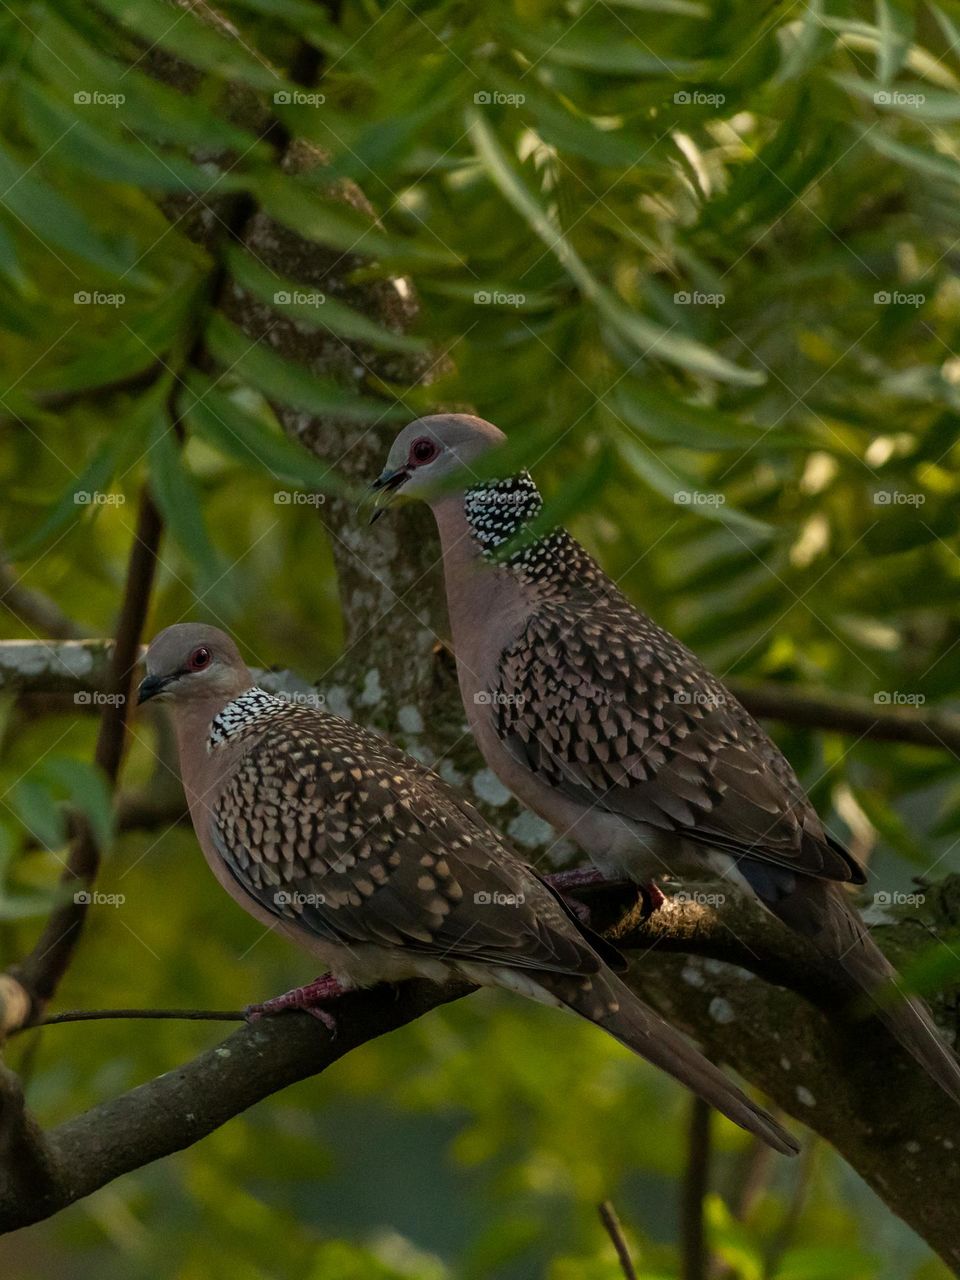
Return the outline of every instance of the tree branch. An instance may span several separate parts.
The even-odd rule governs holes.
[[[793,726],[879,740],[925,746],[960,754],[960,713],[931,707],[905,707],[875,702],[868,698],[772,682],[727,681],[732,692],[757,718],[776,720]],[[17,640],[0,641],[0,688],[26,694],[89,695],[90,701],[78,704],[79,708],[96,706],[96,697],[107,692],[112,648],[110,641],[89,639],[52,642]],[[255,678],[277,692],[323,692],[323,685],[313,685],[300,674],[289,671],[254,670]]]
[[[109,649],[109,664],[104,674],[108,696],[102,705],[100,726],[94,754],[95,764],[102,770],[111,788],[115,787],[122,757],[134,672],[139,655],[141,638],[155,574],[157,550],[163,523],[147,489],[141,494],[136,527],[129,557],[123,598],[114,642]],[[87,911],[88,899],[75,894],[52,911],[32,951],[10,970],[6,980],[19,984],[29,999],[27,1020],[38,1018],[58,985],[74,954]],[[101,855],[91,826],[84,816],[76,813],[73,820],[75,829],[61,882],[64,886],[89,887],[95,880]],[[23,1022],[23,1001],[3,1000],[0,991],[0,1038]]]

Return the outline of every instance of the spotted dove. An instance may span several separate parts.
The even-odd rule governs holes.
[[[162,631],[149,647],[139,701],[161,698],[169,703],[176,731],[181,772],[195,831],[214,876],[249,913],[321,959],[333,976],[258,1007],[271,1012],[294,1005],[315,1011],[345,989],[417,976],[440,982],[459,976],[475,984],[501,987],[577,1013],[678,1079],[739,1124],[785,1154],[797,1151],[795,1139],[627,988],[609,966],[624,967],[620,953],[581,925],[549,886],[514,856],[498,834],[446,782],[377,735],[322,710],[292,703],[256,687],[231,638],[213,627],[183,623]]]
[[[575,840],[605,877],[644,880],[666,867],[679,874],[711,866],[749,889],[788,926],[811,939],[837,969],[851,993],[875,993],[897,976],[871,939],[841,886],[864,884],[865,874],[853,857],[826,831],[787,760],[747,711],[684,645],[636,608],[564,528],[541,529],[542,498],[528,472],[490,481],[490,453],[506,440],[499,428],[469,415],[425,416],[404,428],[393,443],[382,475],[376,481],[378,513],[399,494],[426,499],[438,523],[460,687],[469,725],[490,768],[529,808]],[[949,1095],[960,1102],[960,1068],[919,1000],[887,997],[874,1007],[894,1035]]]

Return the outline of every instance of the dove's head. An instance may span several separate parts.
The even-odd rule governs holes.
[[[228,701],[253,686],[251,676],[233,640],[224,632],[207,624],[187,623],[173,625],[160,632],[149,645],[145,658],[146,675],[138,688],[138,704],[160,698],[176,703],[197,699],[221,699]]]
[[[464,488],[477,480],[475,465],[483,455],[505,443],[506,437],[496,426],[479,418],[464,414],[438,414],[417,419],[406,426],[395,439],[381,474],[371,487],[378,492],[376,517],[398,494],[430,500],[456,487],[457,476],[462,476]]]

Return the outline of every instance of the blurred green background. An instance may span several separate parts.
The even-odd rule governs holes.
[[[955,707],[960,691],[958,496],[960,161],[960,5],[671,0],[428,2],[400,0],[242,0],[222,5],[240,39],[157,0],[39,0],[0,11],[0,323],[3,327],[0,548],[8,579],[52,598],[83,636],[112,634],[141,483],[150,480],[168,527],[149,631],[189,615],[231,627],[252,661],[327,679],[342,649],[343,624],[330,547],[312,505],[276,504],[277,480],[334,495],[345,482],[281,436],[270,401],[365,423],[385,450],[398,422],[439,405],[469,405],[507,430],[554,506],[630,593],[719,672],[839,690],[887,703]],[[595,1208],[607,1196],[619,1208],[644,1279],[678,1276],[677,1203],[689,1102],[679,1089],[573,1019],[484,993],[366,1047],[174,1158],[125,1178],[53,1220],[0,1241],[4,1276],[372,1280],[613,1280],[621,1274]],[[238,1007],[313,976],[306,961],[245,917],[211,882],[189,830],[159,828],[115,837],[99,888],[125,901],[97,907],[56,1006]],[[947,1273],[822,1143],[791,1168],[771,1161],[744,1217],[739,1200],[758,1155],[745,1137],[720,1120],[709,1213],[715,1275],[746,1280],[932,1280]],[[777,735],[823,814],[892,887],[959,868],[960,786],[953,754],[783,729]],[[59,876],[65,796],[103,812],[90,761],[96,720],[74,708],[5,698],[0,769],[0,959],[8,965],[31,947]],[[30,1032],[9,1049],[36,1113],[51,1123],[181,1062],[218,1035],[201,1025],[101,1023]],[[279,303],[290,288],[226,235],[201,248],[156,203],[191,191],[215,234],[223,197],[247,201],[348,262],[350,282],[403,279],[421,303],[408,340],[363,311],[355,296]],[[212,304],[225,275],[287,317],[380,356],[446,352],[430,384],[412,387],[383,370],[307,378],[288,359],[250,344]],[[293,135],[313,142],[329,163],[320,175],[280,172],[272,145]],[[154,730],[135,723],[124,785],[150,782]],[[328,182],[357,183],[381,217],[376,230],[327,195]],[[0,611],[4,638],[32,638],[36,628]],[[185,87],[161,78],[175,58],[195,67]],[[184,418],[185,448],[172,444],[171,418]]]

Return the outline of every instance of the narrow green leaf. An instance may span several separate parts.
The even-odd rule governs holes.
[[[61,162],[107,182],[124,182],[149,190],[172,191],[205,196],[214,188],[223,193],[244,189],[244,181],[241,172],[226,174],[214,168],[205,168],[141,142],[126,142],[97,126],[99,119],[95,108],[78,106],[71,108],[49,97],[36,86],[24,80],[19,90],[25,125],[41,152],[52,150],[68,132],[69,144],[62,153]]]
[[[214,24],[203,21],[186,8],[174,8],[160,0],[93,0],[99,9],[107,13],[122,26],[148,42],[151,47],[158,45],[198,68],[213,74],[226,81],[239,80],[253,88],[272,92],[289,90],[293,87],[261,57],[245,44],[229,35]]]
[[[262,301],[275,306],[278,315],[289,317],[314,329],[324,329],[346,339],[360,340],[380,349],[421,354],[428,346],[423,340],[392,332],[362,313],[313,287],[279,276],[264,266],[244,249],[233,248],[228,251],[227,258],[233,278],[244,288]]]
[[[112,277],[124,276],[132,283],[143,283],[142,275],[134,271],[138,255],[131,245],[122,247],[119,242],[99,233],[81,210],[39,179],[32,165],[21,161],[0,144],[0,187],[4,192],[0,205],[14,215],[10,224],[16,229],[18,222],[34,230],[41,242],[49,244],[106,273]]]
[[[677,507],[678,519],[690,513],[726,524],[738,527],[752,534],[771,532],[770,526],[740,511],[726,502],[725,495],[709,488],[672,463],[668,464],[651,450],[632,438],[621,436],[616,446],[624,461],[645,484]]]
[[[205,526],[201,499],[167,416],[160,410],[155,416],[148,455],[151,492],[173,538],[181,547],[195,572],[197,581],[205,594],[221,581],[224,568],[219,555],[211,542]]]
[[[49,756],[42,763],[39,772],[44,781],[48,781],[56,791],[68,798],[73,807],[81,811],[89,821],[95,838],[102,850],[109,846],[113,830],[113,809],[111,793],[105,778],[99,769],[83,761],[66,756]]]
[[[66,488],[38,527],[8,550],[8,557],[15,561],[22,560],[46,543],[94,505],[93,495],[107,491],[114,472],[118,453],[123,443],[122,433],[115,432],[99,446],[81,473],[69,481]]]
[[[247,381],[270,399],[313,414],[334,413],[355,421],[387,420],[406,416],[405,411],[312,376],[301,367],[274,354],[263,341],[253,342],[220,315],[212,317],[207,333],[208,347],[214,358],[220,361],[232,376]]]
[[[654,387],[633,382],[624,382],[617,387],[614,396],[615,406],[629,424],[660,443],[681,446],[697,450],[743,450],[756,446],[790,448],[812,447],[812,439],[796,433],[744,423],[720,411],[707,406],[692,404],[658,390]]]
[[[372,220],[319,190],[316,184],[284,174],[258,175],[254,188],[264,212],[309,240],[330,246],[352,256],[373,258],[390,268],[398,271],[405,267],[458,267],[463,265],[454,251],[434,245],[427,246],[386,233]]]
[[[269,428],[265,422],[238,403],[237,398],[218,389],[211,380],[190,374],[187,391],[181,396],[181,406],[193,431],[223,453],[236,459],[245,466],[258,465],[276,479],[324,493],[342,493],[344,489],[329,466],[281,434]]]

